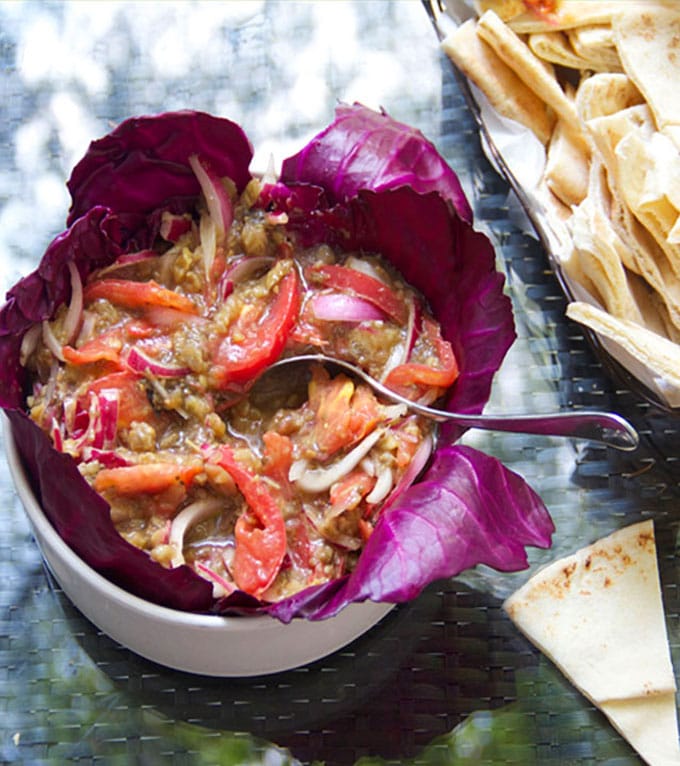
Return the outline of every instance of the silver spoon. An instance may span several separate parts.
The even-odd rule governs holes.
[[[303,354],[280,359],[269,367],[268,371],[288,366],[309,365],[315,363],[341,368],[368,384],[374,391],[395,402],[404,404],[411,410],[439,422],[453,422],[464,427],[498,431],[585,439],[625,451],[635,450],[639,443],[639,435],[629,422],[617,414],[597,411],[576,412],[576,411],[534,415],[509,415],[503,416],[479,414],[468,414],[445,411],[413,402],[390,389],[353,364],[320,354]]]

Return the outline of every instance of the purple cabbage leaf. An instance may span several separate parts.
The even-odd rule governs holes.
[[[465,222],[472,223],[473,214],[458,178],[430,141],[417,129],[396,121],[384,112],[369,110],[359,104],[337,106],[334,122],[316,136],[299,153],[283,161],[280,180],[284,183],[300,180],[323,187],[331,203],[349,201],[363,188],[378,191],[406,186],[418,192],[437,191],[452,204],[457,213]],[[357,151],[347,151],[351,146]]]

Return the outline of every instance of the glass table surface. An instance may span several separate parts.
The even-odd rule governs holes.
[[[89,143],[128,116],[184,108],[202,109],[240,122],[254,144],[256,170],[289,156],[332,120],[336,103],[358,101],[416,127],[432,140],[458,173],[474,207],[476,226],[493,237],[515,309],[518,337],[496,379],[488,411],[549,411],[568,408],[614,409],[632,421],[642,435],[640,449],[626,454],[579,441],[468,431],[463,441],[497,457],[525,478],[543,498],[557,526],[551,551],[529,551],[535,568],[636,520],[654,518],[668,631],[674,665],[680,667],[680,603],[677,549],[680,439],[677,416],[663,412],[609,376],[579,327],[564,318],[565,299],[538,241],[522,227],[514,197],[482,153],[476,125],[419,0],[357,0],[353,2],[4,2],[0,3],[0,282],[3,291],[35,267],[48,242],[62,229],[69,202],[64,181]],[[0,467],[0,763],[340,764],[635,764],[640,759],[599,713],[515,628],[501,609],[502,600],[527,579],[528,573],[501,574],[482,567],[429,587],[415,601],[395,608],[381,623],[345,648],[304,668],[252,679],[215,679],[172,671],[138,657],[97,630],[69,602],[44,567],[3,458]]]

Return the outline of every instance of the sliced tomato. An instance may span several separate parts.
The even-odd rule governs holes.
[[[370,275],[352,268],[335,264],[316,264],[306,270],[305,274],[309,280],[337,290],[349,292],[368,301],[378,308],[400,325],[404,325],[408,320],[408,305],[387,284]]]
[[[448,388],[454,383],[459,374],[457,361],[450,343],[441,337],[439,325],[433,319],[423,318],[423,330],[438,360],[437,368],[421,363],[407,362],[392,369],[385,378],[384,383],[389,387],[398,389],[413,385],[418,386]]]
[[[159,306],[173,309],[193,315],[198,313],[198,308],[191,299],[172,290],[164,287],[152,280],[146,282],[118,279],[102,279],[86,285],[84,292],[84,302],[89,303],[98,299],[106,299],[115,304],[130,309],[145,309]]]
[[[301,302],[299,279],[294,269],[285,275],[278,285],[278,291],[261,313],[255,306],[252,311],[244,312],[236,322],[228,335],[221,341],[216,353],[213,374],[217,387],[224,388],[233,383],[239,384],[250,380],[279,357],[297,318]]]
[[[120,353],[123,347],[120,329],[115,329],[90,340],[77,348],[67,345],[62,347],[62,353],[66,362],[75,366],[79,366],[101,362],[108,362],[122,368],[122,363],[120,359]]]
[[[347,474],[337,482],[331,486],[329,493],[329,497],[334,515],[335,514],[355,509],[361,502],[365,495],[369,493],[375,483],[375,478],[370,476],[361,468],[357,468]]]
[[[197,460],[185,465],[170,463],[145,463],[100,470],[95,479],[93,485],[94,489],[98,491],[113,490],[116,494],[129,496],[147,493],[154,494],[162,492],[178,484],[188,487],[196,475],[202,471],[202,462]]]
[[[411,462],[420,444],[419,436],[409,431],[406,426],[398,428],[391,429],[390,434],[396,443],[396,455],[395,453],[396,464],[398,468],[405,469]]]
[[[151,338],[158,333],[157,328],[142,319],[132,319],[120,325],[116,326],[76,348],[68,345],[62,347],[62,353],[67,363],[78,366],[100,362],[109,362],[121,369],[126,369],[120,355],[127,341],[144,340]]]
[[[300,515],[290,522],[288,537],[288,550],[290,557],[292,566],[299,571],[305,572],[307,578],[310,578],[315,566],[312,559],[313,549],[309,535],[309,523],[304,515]]]
[[[288,500],[292,495],[292,486],[288,477],[293,458],[293,446],[290,438],[275,431],[268,431],[263,434],[264,448],[264,473],[276,482],[280,489],[281,495]]]
[[[315,366],[312,372],[312,378],[308,387],[309,395],[308,403],[314,412],[311,437],[313,444],[321,456],[328,457],[345,447],[355,444],[371,432],[380,420],[379,404],[369,388],[365,386],[357,386],[343,373],[332,379],[323,367]]]
[[[235,537],[236,543],[232,565],[232,574],[239,589],[258,598],[270,587],[281,568],[286,552],[287,545],[285,524],[281,510],[265,482],[237,461],[232,449],[226,445],[222,445],[208,454],[208,459],[223,468],[233,478],[249,509],[238,518],[235,527]]]

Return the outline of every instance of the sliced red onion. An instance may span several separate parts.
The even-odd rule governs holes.
[[[376,428],[343,457],[327,467],[313,469],[309,469],[306,460],[294,461],[289,473],[289,479],[297,484],[302,490],[313,493],[317,493],[325,491],[355,468],[368,453],[381,437],[386,429]]]
[[[221,180],[207,163],[202,162],[196,155],[190,155],[189,163],[201,187],[209,213],[215,224],[217,235],[217,244],[222,245],[233,220],[233,209],[231,200]]]
[[[384,381],[391,370],[407,362],[411,353],[417,337],[417,327],[419,326],[420,310],[419,303],[411,294],[408,299],[408,317],[404,342],[395,345],[392,350],[384,366],[379,380]]]
[[[171,330],[187,323],[194,325],[198,325],[205,324],[208,320],[203,316],[190,314],[169,307],[159,306],[153,306],[145,309],[145,314],[150,324],[164,330]]]
[[[171,562],[173,567],[184,564],[183,550],[184,546],[184,539],[186,532],[189,528],[218,513],[223,506],[222,500],[215,498],[207,498],[190,504],[180,511],[172,521],[168,542],[175,550]]]
[[[120,393],[117,389],[102,389],[98,394],[98,399],[99,419],[96,437],[96,441],[102,443],[93,445],[105,449],[110,449],[115,445],[117,436]]]
[[[275,263],[276,259],[269,256],[242,256],[231,263],[219,279],[217,292],[219,301],[223,302],[233,292],[235,285],[246,281],[262,270],[267,270]]]
[[[78,406],[78,401],[76,396],[67,396],[63,398],[62,409],[62,420],[67,434],[73,434],[76,413]]]
[[[218,302],[223,303],[234,290],[234,282],[230,279],[226,273],[223,273],[218,281],[217,288],[217,296]]]
[[[63,451],[63,436],[62,427],[56,417],[53,417],[52,420],[50,432],[54,446],[57,451]]]
[[[101,442],[97,444],[95,441],[95,433],[96,425],[99,419],[99,405],[97,396],[93,393],[90,393],[87,409],[83,408],[78,401],[73,411],[71,427],[68,434],[79,454],[86,445],[96,446],[100,448],[103,446]]]
[[[133,371],[158,377],[167,378],[175,378],[185,376],[191,372],[190,368],[185,366],[176,366],[164,364],[148,356],[137,347],[132,347],[128,352],[125,360],[127,364]]]
[[[64,343],[71,343],[75,337],[77,333],[81,323],[83,307],[83,293],[82,282],[78,268],[74,262],[70,261],[68,265],[71,281],[71,297],[62,327],[62,331],[65,339]]]
[[[420,334],[422,325],[422,307],[420,301],[411,295],[409,303],[409,314],[407,327],[406,348],[406,353],[404,362],[407,362],[411,355],[414,346]]]
[[[219,598],[232,594],[236,589],[235,584],[229,581],[210,568],[198,561],[195,565],[196,571],[202,576],[213,583],[213,598]]]
[[[427,435],[421,442],[416,451],[406,470],[397,484],[387,498],[383,506],[383,510],[393,503],[415,480],[419,475],[427,463],[432,452],[434,442],[431,436]]]
[[[184,235],[190,231],[192,227],[192,220],[190,216],[186,214],[182,215],[174,214],[169,211],[163,211],[161,218],[161,223],[159,229],[159,235],[166,241],[174,244]]]
[[[79,347],[89,340],[94,336],[97,322],[97,315],[84,309],[83,314],[82,323],[78,337],[72,345]]]
[[[387,284],[386,280],[374,266],[367,260],[351,256],[345,261],[344,265],[347,267],[363,273],[371,277],[384,284]]]
[[[64,358],[61,345],[54,334],[50,324],[47,320],[43,320],[42,325],[42,337],[45,345],[56,359],[64,363]]]
[[[383,466],[377,473],[376,482],[370,492],[366,495],[365,499],[368,504],[374,505],[383,501],[388,495],[393,487],[394,481],[393,472],[389,466]]]
[[[22,339],[20,350],[20,363],[23,367],[37,346],[39,340],[42,333],[42,327],[40,323],[36,323],[27,330]]]
[[[199,230],[200,241],[203,255],[204,271],[207,283],[209,283],[211,274],[217,251],[217,244],[218,234],[216,225],[211,215],[202,215],[200,219]]]
[[[148,249],[122,254],[111,264],[98,270],[90,275],[90,282],[94,279],[100,279],[104,276],[112,273],[126,267],[158,259],[158,255],[155,251]]]
[[[329,293],[321,292],[313,295],[310,299],[310,305],[316,318],[326,321],[341,321],[358,323],[364,321],[384,320],[386,316],[383,312],[367,300],[347,294],[339,293]]]
[[[225,277],[235,284],[244,282],[251,278],[260,271],[268,270],[275,263],[276,259],[270,256],[243,256],[231,263],[225,272]]]
[[[108,468],[125,467],[132,464],[113,449],[103,449],[87,446],[82,448],[81,457],[84,462],[99,462],[103,467]]]
[[[152,260],[157,258],[158,254],[154,251],[150,249],[144,249],[144,250],[127,253],[120,255],[115,262],[115,265],[120,266],[126,266],[146,261]]]
[[[96,394],[91,392],[88,410],[77,407],[73,419],[73,429],[71,435],[80,453],[86,447],[91,447],[102,450],[110,450],[115,444],[117,433],[117,426],[119,406],[119,392],[114,389],[104,389]]]

